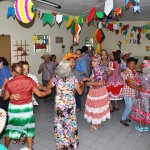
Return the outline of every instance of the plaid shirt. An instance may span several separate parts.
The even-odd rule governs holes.
[[[125,75],[126,74],[122,73],[123,81],[124,81],[123,94],[124,96],[128,96],[131,97],[136,98],[138,90],[137,92],[137,90],[130,87],[126,84],[125,80],[127,80],[128,76],[130,76],[130,77],[134,82],[135,78],[136,76],[137,78],[137,74],[135,70],[134,69],[135,74],[135,76],[129,68],[125,69],[129,72],[129,75]]]
[[[48,81],[53,74],[56,67],[55,63],[52,61],[50,61],[47,65],[45,69],[44,67],[44,71],[42,73],[42,78],[43,80],[47,80]],[[44,61],[39,67],[40,70],[44,64]]]

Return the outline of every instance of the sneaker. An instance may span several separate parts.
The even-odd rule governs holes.
[[[140,129],[139,125],[135,125],[135,129],[140,132],[142,132],[140,133],[144,132],[144,128],[142,126]]]
[[[148,127],[144,127],[144,131],[147,132],[149,131],[149,128]]]

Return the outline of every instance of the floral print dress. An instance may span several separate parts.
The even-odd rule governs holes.
[[[56,145],[57,149],[66,150],[76,150],[79,143],[78,132],[77,128],[76,113],[76,104],[74,96],[74,87],[77,82],[78,84],[78,80],[74,77],[76,76],[72,76],[65,79],[65,81],[62,79],[58,79],[57,76],[54,80],[55,86],[56,84],[57,93],[55,99],[55,105],[54,112],[55,110],[54,123],[54,128],[56,139]]]

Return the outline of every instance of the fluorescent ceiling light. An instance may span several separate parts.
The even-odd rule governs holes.
[[[48,5],[52,6],[56,8],[61,9],[61,6],[54,3],[50,2],[46,0],[35,0],[35,1]]]

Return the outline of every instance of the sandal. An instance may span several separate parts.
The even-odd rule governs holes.
[[[119,111],[119,108],[115,107],[113,107],[113,109]]]
[[[16,144],[19,143],[19,140],[12,140],[12,144]]]
[[[76,112],[80,112],[82,110],[80,108],[76,108]]]
[[[99,127],[100,126],[91,125],[91,130],[97,130]]]

